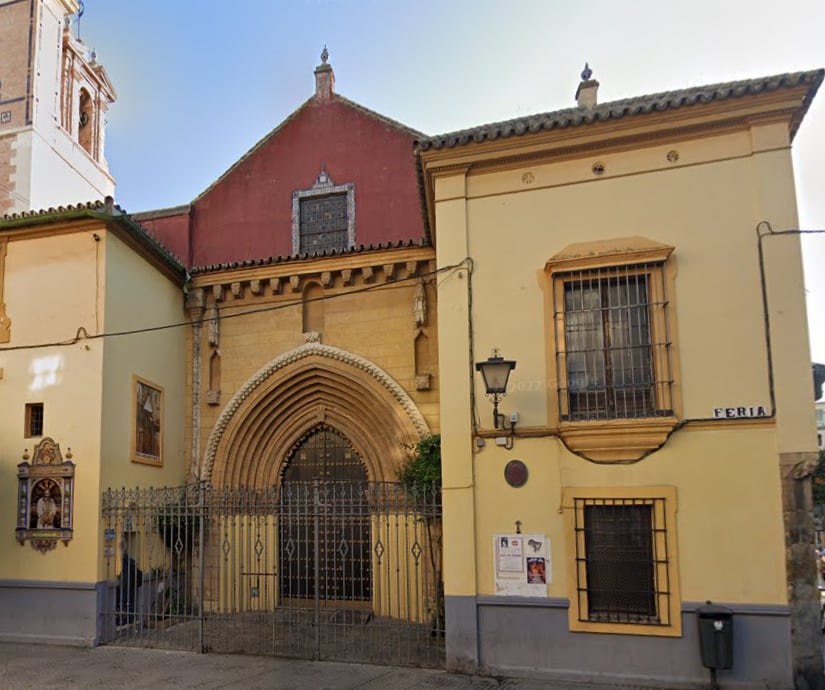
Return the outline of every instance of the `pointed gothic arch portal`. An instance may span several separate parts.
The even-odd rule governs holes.
[[[368,479],[367,471],[358,454],[344,437],[328,425],[319,425],[307,434],[291,453],[284,468],[282,482],[283,508],[280,524],[280,565],[282,598],[302,600],[318,598],[327,601],[370,602],[372,597],[371,524],[367,493]]]

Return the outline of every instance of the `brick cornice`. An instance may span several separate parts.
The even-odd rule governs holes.
[[[270,296],[287,292],[300,293],[308,282],[317,282],[325,289],[350,286],[366,283],[376,284],[413,278],[431,270],[430,263],[435,261],[435,251],[431,246],[388,250],[360,252],[342,256],[317,257],[251,267],[231,268],[195,274],[191,281],[191,288],[208,288],[221,299],[240,298],[247,296]]]

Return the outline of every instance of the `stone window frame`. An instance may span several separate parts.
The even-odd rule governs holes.
[[[323,167],[311,188],[292,192],[292,254],[297,255],[301,253],[300,238],[300,211],[301,201],[310,198],[346,194],[347,224],[347,249],[353,248],[355,244],[355,184],[351,182],[336,186]]]
[[[681,394],[679,374],[678,340],[676,326],[675,283],[676,271],[674,247],[658,243],[641,236],[570,245],[549,259],[544,266],[548,277],[545,318],[548,325],[546,344],[549,379],[557,383],[547,389],[548,420],[550,427],[557,430],[569,449],[599,462],[613,462],[639,459],[663,443],[681,417]],[[660,332],[667,331],[669,342],[668,357],[654,357],[655,381],[670,382],[666,400],[660,399],[657,404],[662,416],[580,420],[566,420],[558,391],[566,386],[567,373],[559,367],[560,351],[563,355],[565,327],[563,297],[565,277],[573,272],[596,272],[608,268],[634,270],[634,266],[658,266],[651,284],[658,295],[654,298],[666,306],[651,315],[651,328]]]
[[[562,492],[569,592],[568,626],[571,632],[582,632],[672,637],[682,636],[681,599],[676,529],[677,503],[676,487],[670,486],[622,487],[565,487]],[[656,617],[646,620],[620,622],[589,615],[587,593],[587,553],[585,531],[582,527],[584,520],[584,508],[588,505],[651,505],[652,558],[651,563],[655,579]]]

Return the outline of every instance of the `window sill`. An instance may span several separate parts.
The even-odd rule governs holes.
[[[569,627],[571,632],[583,632],[607,634],[625,634],[668,637],[682,637],[681,625],[644,624],[636,623],[612,623],[596,621],[583,621],[570,618]]]
[[[622,462],[636,460],[663,444],[672,430],[677,426],[678,421],[676,417],[648,418],[576,422],[562,422],[559,426],[558,433],[568,448],[599,462]]]

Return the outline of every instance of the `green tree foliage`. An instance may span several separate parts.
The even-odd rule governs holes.
[[[408,460],[397,473],[399,481],[412,493],[419,493],[426,488],[435,487],[440,488],[442,480],[440,435],[430,435],[423,438],[417,443],[409,448]]]
[[[442,548],[443,536],[440,509],[440,491],[442,483],[440,435],[428,435],[412,446],[408,447],[408,460],[397,473],[397,477],[404,487],[406,492],[420,502],[421,507],[429,506],[432,512],[426,511],[419,519],[426,529],[427,537],[426,541],[433,577],[433,585],[428,594],[427,608],[431,626],[430,635],[443,637],[445,629],[445,616],[442,574]]]

